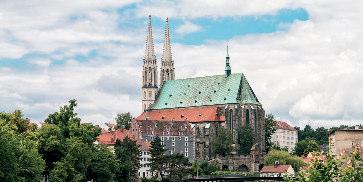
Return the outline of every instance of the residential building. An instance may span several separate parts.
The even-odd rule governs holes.
[[[362,149],[363,143],[363,129],[341,129],[330,133],[329,138],[329,154],[338,158],[345,155],[350,153],[353,149],[356,149],[360,151],[360,155],[363,156],[363,147]]]
[[[276,129],[275,133],[272,134],[271,138],[271,142],[277,146],[281,148],[285,148],[288,149],[289,152],[292,152],[294,150],[295,146],[298,141],[298,135],[297,130],[286,122],[282,121],[276,121]]]
[[[286,165],[274,164],[276,165],[271,165],[265,166],[261,169],[260,174],[261,177],[282,177],[288,175],[292,176],[296,173],[295,172],[291,165]]]

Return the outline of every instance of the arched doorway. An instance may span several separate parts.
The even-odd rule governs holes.
[[[229,167],[226,165],[222,165],[222,170],[225,171],[229,170]]]
[[[244,172],[249,172],[249,168],[245,165],[243,164],[239,166],[238,169],[239,171]]]

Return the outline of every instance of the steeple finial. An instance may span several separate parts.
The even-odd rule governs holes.
[[[226,46],[227,52],[226,59],[225,74],[228,78],[229,75],[231,75],[231,69],[229,61],[230,57],[229,56],[229,47],[227,42],[227,48]]]
[[[166,19],[164,40],[164,44],[162,57],[162,61],[172,61],[172,57],[170,41],[169,29],[168,22],[168,16]]]
[[[155,60],[156,58],[154,50],[153,38],[152,33],[151,14],[150,16],[149,14],[148,20],[147,33],[146,44],[145,55],[144,59],[147,60]]]

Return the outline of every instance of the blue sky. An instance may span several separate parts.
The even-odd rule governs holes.
[[[267,113],[273,113],[276,117],[298,125],[309,123],[316,125],[345,122],[358,123],[363,119],[360,109],[363,102],[363,98],[351,99],[349,95],[357,95],[363,88],[359,85],[352,86],[351,81],[358,83],[362,77],[360,59],[363,55],[360,40],[362,29],[359,25],[361,12],[357,3],[353,6],[330,1],[315,2],[279,0],[274,2],[261,0],[251,1],[235,1],[231,2],[194,0],[168,1],[109,0],[100,2],[96,0],[84,1],[75,1],[66,5],[59,1],[53,0],[43,3],[31,0],[26,3],[17,0],[0,2],[0,71],[0,111],[23,110],[26,117],[40,123],[47,115],[72,98],[76,98],[79,103],[79,112],[83,120],[100,124],[111,120],[118,112],[130,112],[135,116],[139,114],[141,109],[139,94],[141,68],[146,32],[147,15],[152,14],[155,48],[158,60],[162,51],[163,33],[165,18],[169,16],[173,56],[176,68],[176,77],[181,78],[219,74],[223,73],[223,66],[226,42],[230,44],[232,72],[241,72],[245,74]],[[340,88],[332,80],[340,81]],[[349,91],[341,86],[354,88]]]

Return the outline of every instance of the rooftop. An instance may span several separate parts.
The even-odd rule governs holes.
[[[282,121],[276,121],[276,128],[279,129],[294,131],[295,131],[297,130],[286,122]]]
[[[217,121],[221,121],[221,122],[225,120],[225,116],[219,116],[218,113],[218,107],[216,106],[204,106],[200,107],[179,108],[175,109],[168,109],[156,110],[146,111],[136,118],[137,121],[147,120],[158,121],[187,121],[192,123],[195,122]]]
[[[151,110],[174,108],[194,107],[201,106],[219,105],[236,103],[243,104],[247,103],[261,105],[245,77],[242,73],[236,73],[229,76],[221,75],[191,78],[185,79],[169,80],[164,83],[158,94],[158,96],[154,104],[152,105]]]
[[[291,166],[292,165],[271,165],[267,166],[264,166],[261,170],[260,172],[263,173],[286,173]]]

